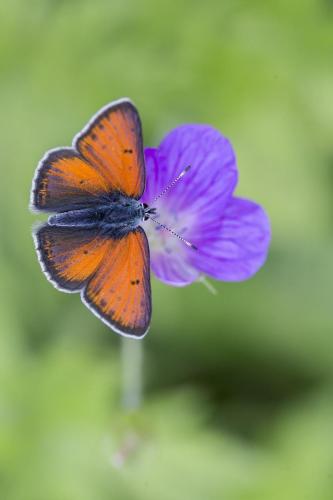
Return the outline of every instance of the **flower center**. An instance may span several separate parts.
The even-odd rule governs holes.
[[[189,213],[174,213],[170,211],[170,207],[164,206],[159,202],[156,212],[155,220],[160,222],[170,230],[168,230],[157,224],[153,221],[148,219],[148,223],[145,229],[150,243],[150,248],[152,252],[163,252],[170,253],[182,251],[187,245],[171,233],[174,232],[179,236],[186,239],[188,236],[189,230],[192,225],[193,219]]]

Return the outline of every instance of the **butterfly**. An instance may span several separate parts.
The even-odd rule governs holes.
[[[145,189],[145,168],[141,122],[137,109],[129,99],[120,99],[102,108],[74,138],[72,147],[59,148],[48,151],[37,166],[31,191],[31,207],[33,211],[51,213],[47,222],[39,226],[33,233],[38,258],[42,269],[49,281],[59,290],[70,293],[79,292],[83,303],[108,326],[122,335],[139,338],[144,336],[149,328],[152,314],[150,275],[150,257],[147,237],[140,224],[156,211],[139,201]]]

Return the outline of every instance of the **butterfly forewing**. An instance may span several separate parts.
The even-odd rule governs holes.
[[[81,133],[76,136],[72,148],[61,148],[48,152],[38,166],[33,183],[31,198],[31,207],[36,210],[53,212],[64,211],[93,206],[105,201],[112,193],[119,192],[131,197],[138,198],[142,195],[145,184],[145,172],[141,126],[139,115],[135,107],[129,100],[124,99],[107,106],[101,110]]]
[[[105,108],[97,114],[85,130],[76,137],[74,145],[84,158],[103,176],[107,173],[115,189],[131,197],[140,198],[145,186],[145,171],[142,140],[141,122],[135,106],[129,100],[123,100]]]
[[[103,201],[113,189],[113,187],[109,179],[101,176],[99,172],[75,151],[69,148],[64,148],[49,152],[43,159],[38,170],[36,175],[32,192],[32,207],[38,210],[52,212],[71,210],[93,206]]]

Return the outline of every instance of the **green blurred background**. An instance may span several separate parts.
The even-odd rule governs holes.
[[[0,258],[1,275],[0,332],[0,498],[4,500],[187,500],[296,500],[333,498],[333,259],[332,203],[333,181],[333,3],[328,0],[221,0],[164,2],[145,1],[62,0],[5,0],[0,3],[1,223]],[[179,290],[153,281],[154,314],[152,328],[143,342],[145,395],[140,411],[128,414],[121,405],[122,378],[120,339],[82,306],[78,296],[58,293],[41,274],[32,243],[31,227],[36,218],[28,212],[29,189],[36,164],[47,149],[70,144],[73,136],[100,106],[124,95],[132,98],[141,113],[146,145],[155,146],[169,129],[184,122],[211,123],[231,139],[237,152],[240,178],[237,194],[259,201],[270,215],[274,235],[267,264],[252,280],[242,283],[214,283],[219,293],[212,296],[200,283]],[[126,457],[122,466],[116,463],[120,452]]]

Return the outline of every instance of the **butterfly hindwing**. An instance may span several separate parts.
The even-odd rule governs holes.
[[[34,235],[37,253],[43,270],[49,279],[58,289],[69,292],[75,292],[81,290],[87,281],[93,274],[96,270],[105,254],[109,243],[109,239],[100,235],[97,229],[52,226],[45,224],[38,228]]]
[[[90,309],[107,324],[118,332],[129,336],[142,337],[148,330],[151,317],[151,302],[149,250],[147,238],[142,228],[139,227],[120,239],[115,239],[109,246],[97,271],[89,281],[83,293],[82,299]]]
[[[151,300],[149,258],[149,249],[147,239],[143,229],[139,227],[123,236],[115,238],[97,229],[52,226],[45,224],[35,232],[35,239],[37,251],[42,268],[48,278],[58,289],[69,292],[76,292],[80,291],[83,302],[99,317],[109,326],[119,333],[130,336],[141,337],[146,333],[149,327],[151,316]]]
[[[95,116],[82,133],[78,134],[74,141],[74,146],[82,156],[102,174],[107,171],[115,188],[126,195],[138,199],[143,193],[145,185],[145,170],[143,150],[142,131],[139,114],[130,100],[123,99],[105,107]]]
[[[72,210],[92,206],[104,201],[114,192],[120,192],[128,196],[138,198],[142,195],[145,184],[145,168],[144,163],[141,125],[138,113],[134,105],[127,98],[108,105],[99,112],[81,133],[75,137],[72,148],[61,148],[48,152],[41,161],[37,169],[33,183],[31,195],[31,206],[33,210],[52,212]]]

